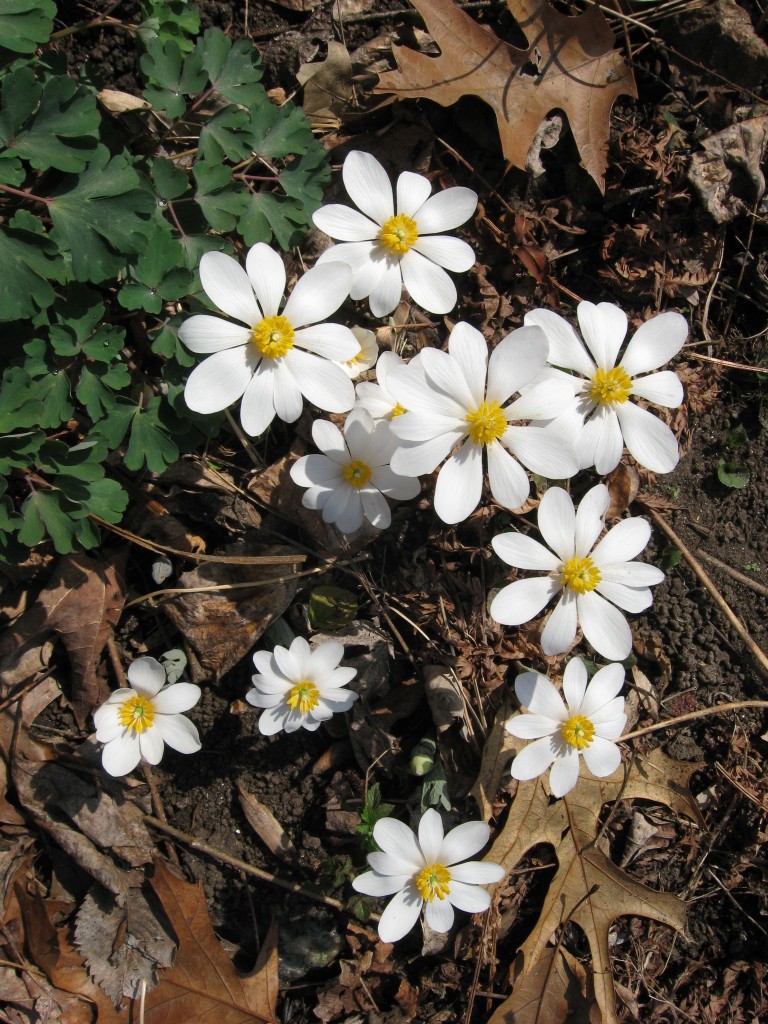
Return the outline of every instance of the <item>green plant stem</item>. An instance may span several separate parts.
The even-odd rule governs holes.
[[[636,738],[650,733],[677,726],[686,722],[729,711],[739,710],[747,708],[759,708],[768,709],[768,701],[760,700],[746,700],[727,703],[701,709],[661,722],[635,730],[621,736],[617,742],[621,742]]]
[[[47,206],[51,205],[52,200],[42,197],[37,196],[31,193],[16,189],[8,185],[2,184],[0,186],[0,190],[25,199],[44,204]]]

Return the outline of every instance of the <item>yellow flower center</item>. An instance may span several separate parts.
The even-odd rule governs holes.
[[[317,687],[311,682],[307,680],[302,680],[291,688],[286,698],[286,702],[289,707],[294,710],[298,707],[300,714],[306,714],[312,711],[318,705],[319,697],[319,692]]]
[[[371,468],[363,462],[358,460],[354,460],[344,467],[342,474],[346,481],[354,488],[359,489],[364,487],[370,479],[372,474]]]
[[[283,357],[294,346],[294,330],[287,318],[281,315],[266,317],[252,329],[252,340],[263,356],[272,359]]]
[[[399,214],[386,221],[380,230],[379,237],[380,242],[389,252],[401,256],[408,252],[419,238],[416,222],[405,214]]]
[[[564,741],[573,747],[579,750],[589,747],[593,740],[595,732],[594,724],[587,718],[579,714],[568,719],[561,727],[561,735]]]
[[[345,362],[345,365],[351,368],[356,368],[358,364],[364,361],[365,355],[361,347],[355,356]]]
[[[563,585],[580,594],[592,591],[598,586],[602,578],[598,568],[589,557],[583,558],[575,557],[568,560],[561,568],[561,578]]]
[[[418,891],[423,900],[430,902],[437,898],[442,901],[450,892],[450,886],[451,876],[449,870],[441,864],[432,864],[423,868],[416,877],[415,884]]]
[[[407,411],[400,403],[397,403],[388,415],[388,419],[391,420],[398,417],[403,414]]]
[[[477,445],[487,445],[501,437],[507,429],[508,423],[505,415],[499,403],[495,401],[491,402],[484,401],[475,411],[467,414],[466,421],[469,425],[469,436],[472,442]]]
[[[120,724],[126,728],[129,728],[140,734],[152,727],[155,712],[151,701],[145,697],[137,695],[122,703],[118,713]]]
[[[626,402],[632,393],[632,380],[622,367],[618,366],[610,370],[598,369],[592,381],[592,386],[589,392],[590,399],[599,404],[622,404]]]

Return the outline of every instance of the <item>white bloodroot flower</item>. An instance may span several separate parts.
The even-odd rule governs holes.
[[[353,327],[352,332],[360,346],[357,354],[351,359],[338,364],[350,378],[354,379],[375,365],[379,356],[379,348],[373,331],[360,327]]]
[[[364,408],[375,421],[384,420],[391,421],[406,411],[392,395],[387,386],[388,377],[392,370],[406,365],[400,354],[390,351],[383,351],[380,356],[376,365],[376,383],[364,381],[356,385],[356,406]],[[407,364],[415,369],[419,356],[417,355]]]
[[[300,486],[308,488],[301,499],[304,507],[321,511],[324,522],[334,523],[343,534],[353,533],[361,527],[365,517],[376,529],[385,529],[391,524],[391,511],[384,495],[397,500],[405,500],[415,497],[421,491],[418,479],[397,475],[389,466],[396,443],[388,422],[375,423],[363,408],[355,408],[347,417],[343,433],[330,421],[316,420],[312,427],[313,441],[324,454],[303,456],[294,463],[290,472],[292,480]]]
[[[632,646],[631,630],[621,611],[640,612],[650,606],[653,599],[649,587],[664,580],[664,573],[653,565],[631,561],[646,547],[651,535],[650,523],[641,518],[628,518],[618,523],[596,544],[604,526],[604,518],[610,502],[607,486],[600,484],[587,491],[576,512],[572,499],[564,489],[551,486],[545,493],[538,508],[538,527],[549,548],[521,533],[507,533],[492,538],[492,547],[502,560],[520,569],[543,570],[547,575],[518,580],[501,589],[491,603],[490,614],[498,622],[505,625],[519,625],[533,619],[556,594],[561,596],[544,628],[541,638],[542,651],[549,656],[565,652],[574,642],[578,622],[586,639],[598,653],[613,661],[621,661],[629,656]]]
[[[259,729],[262,735],[272,735],[282,730],[290,734],[302,728],[315,732],[322,722],[330,719],[334,713],[348,711],[359,695],[344,688],[356,675],[356,668],[338,666],[345,652],[343,644],[337,641],[322,642],[313,650],[304,638],[296,636],[288,649],[277,645],[272,653],[262,651],[254,653],[253,660],[258,673],[251,677],[255,687],[246,693],[246,700],[254,706],[265,709],[259,719]]]
[[[526,326],[510,333],[488,356],[488,346],[481,332],[461,321],[451,331],[447,353],[433,349],[422,349],[416,373],[410,365],[390,370],[387,380],[388,391],[407,412],[392,421],[392,432],[405,443],[393,455],[392,466],[395,472],[410,476],[431,474],[456,445],[462,445],[439,472],[434,496],[435,512],[444,522],[452,524],[466,519],[480,503],[483,483],[483,453],[485,449],[491,493],[499,504],[512,510],[523,505],[530,491],[530,480],[520,464],[549,479],[567,479],[579,470],[576,454],[568,440],[545,429],[538,429],[519,421],[551,420],[573,397],[572,387],[565,381],[534,382],[546,362],[547,344],[542,330]],[[525,393],[510,403],[511,396],[525,388]]]
[[[132,771],[142,758],[151,765],[159,764],[166,743],[180,753],[194,753],[201,748],[197,727],[181,713],[191,709],[201,699],[200,687],[187,682],[176,682],[166,686],[166,671],[162,664],[152,657],[142,657],[132,662],[127,673],[130,688],[121,688],[113,692],[104,704],[95,711],[93,717],[96,728],[96,739],[105,744],[102,754],[102,765],[111,776],[122,776]]]
[[[621,752],[615,742],[625,729],[624,698],[617,696],[624,683],[624,667],[614,663],[599,669],[587,686],[587,671],[581,659],[573,658],[566,665],[563,680],[565,703],[549,678],[535,672],[519,674],[514,685],[518,700],[530,713],[513,716],[506,724],[507,731],[518,738],[535,740],[515,756],[510,774],[523,782],[541,775],[552,765],[549,782],[552,795],[558,798],[567,794],[578,782],[580,753],[592,775],[601,778],[611,775],[621,763]]]
[[[400,173],[396,185],[397,213],[394,205],[392,188],[388,175],[377,159],[368,153],[353,151],[348,154],[343,164],[342,175],[347,192],[360,211],[336,203],[322,207],[312,216],[317,228],[343,243],[327,249],[318,260],[319,264],[342,261],[353,269],[353,279],[350,294],[355,301],[369,296],[371,312],[378,317],[384,317],[394,310],[400,300],[403,282],[414,301],[431,313],[447,313],[457,302],[456,286],[445,271],[462,272],[469,270],[476,260],[472,249],[465,241],[440,233],[460,226],[474,214],[478,195],[466,187],[451,187],[431,197],[431,184],[427,178],[411,172]]]
[[[410,828],[395,818],[382,818],[374,824],[373,837],[381,851],[368,854],[370,870],[352,881],[355,891],[374,897],[394,895],[385,908],[378,926],[379,937],[384,942],[394,942],[406,935],[417,921],[422,908],[426,903],[426,922],[434,931],[445,933],[451,929],[454,919],[454,907],[470,913],[485,912],[491,904],[490,894],[479,886],[499,882],[506,873],[501,865],[483,861],[466,861],[488,843],[490,829],[484,821],[465,822],[455,827],[445,837],[440,813],[430,808],[422,816],[416,837]]]
[[[536,309],[526,314],[524,324],[540,326],[545,332],[550,344],[549,363],[573,372],[578,402],[576,410],[584,423],[575,441],[582,469],[594,465],[598,474],[604,475],[612,471],[619,462],[625,445],[637,462],[653,472],[668,473],[674,469],[680,459],[677,441],[669,427],[653,414],[630,401],[632,395],[672,409],[683,402],[683,386],[673,371],[648,373],[666,363],[681,350],[688,333],[687,321],[679,312],[665,312],[645,322],[632,337],[621,359],[616,362],[628,327],[627,315],[617,306],[610,303],[595,304],[584,301],[577,306],[578,321],[587,348],[566,320],[550,310]]]
[[[299,279],[280,314],[279,308],[286,285],[286,271],[280,255],[263,243],[256,243],[247,254],[245,271],[234,258],[219,252],[205,252],[200,261],[200,278],[206,294],[223,312],[242,323],[235,323],[205,314],[192,316],[179,329],[179,339],[193,353],[213,353],[192,371],[185,387],[185,400],[190,409],[203,414],[222,411],[241,398],[240,418],[244,431],[253,437],[263,433],[276,415],[290,424],[300,417],[304,398],[322,410],[339,413],[350,410],[354,401],[354,389],[349,377],[336,363],[354,358],[361,347],[349,328],[338,324],[322,322],[342,304],[348,295],[352,276],[342,267],[313,267]]]

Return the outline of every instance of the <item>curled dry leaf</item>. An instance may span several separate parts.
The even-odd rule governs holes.
[[[339,42],[329,39],[327,56],[324,61],[300,66],[296,76],[299,83],[304,89],[303,111],[310,118],[313,128],[327,130],[339,128],[344,117],[355,105],[355,92],[352,79],[352,60],[345,46]]]
[[[237,786],[239,801],[247,820],[256,834],[276,857],[288,864],[297,865],[299,858],[298,851],[290,838],[272,812],[252,794],[238,781]]]
[[[491,29],[477,23],[451,0],[412,0],[442,52],[439,57],[429,57],[402,46],[392,47],[399,69],[382,75],[377,91],[393,93],[400,98],[427,98],[448,107],[467,95],[477,96],[494,109],[505,159],[524,170],[529,149],[545,116],[554,109],[564,109],[583,163],[602,192],[605,187],[611,108],[619,95],[638,96],[633,76],[620,53],[613,49],[614,36],[601,10],[594,5],[576,17],[560,14],[544,0],[507,0],[508,8],[532,45],[522,50],[499,39]]]
[[[590,980],[583,966],[560,944],[547,948],[535,967],[523,975],[523,959],[519,955],[513,967],[513,977],[522,976],[522,980],[514,982],[512,995],[494,1012],[487,1024],[600,1024],[600,1015],[595,1003]]]

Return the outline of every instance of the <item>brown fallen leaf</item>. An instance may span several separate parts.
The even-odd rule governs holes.
[[[248,821],[256,834],[274,855],[286,863],[296,865],[299,859],[298,851],[292,841],[271,811],[252,794],[238,781],[237,786],[239,802]]]
[[[594,779],[583,766],[578,785],[565,797],[551,803],[543,777],[519,784],[507,821],[487,858],[512,871],[529,849],[542,842],[553,846],[559,867],[549,887],[539,919],[521,949],[523,965],[517,976],[522,979],[540,963],[555,932],[567,921],[580,926],[590,946],[595,997],[605,1024],[618,1024],[609,945],[609,930],[615,918],[622,915],[650,917],[684,933],[687,904],[674,895],[648,889],[612,862],[597,844],[597,829],[602,806],[619,800],[644,799],[662,803],[699,824],[701,813],[689,790],[687,782],[700,765],[674,761],[657,748],[646,758],[637,757],[605,779]]]
[[[600,1024],[599,1013],[589,990],[589,979],[582,965],[563,946],[557,945],[547,949],[535,967],[513,986],[513,993],[493,1014],[487,1024]],[[512,971],[522,973],[523,967],[522,957],[518,957]]]
[[[115,563],[101,562],[79,553],[64,556],[57,562],[48,585],[41,591],[36,602],[17,622],[13,630],[4,635],[0,655],[5,655],[0,667],[0,684],[14,685],[22,680],[17,675],[18,664],[29,665],[31,654],[36,668],[46,667],[35,654],[51,634],[58,634],[67,650],[72,668],[71,698],[74,715],[81,729],[98,701],[99,682],[96,673],[97,660],[119,619],[124,601],[124,583]]]
[[[565,111],[584,166],[603,192],[612,106],[619,95],[638,96],[633,75],[620,53],[613,49],[615,38],[601,10],[595,5],[575,17],[559,13],[544,0],[507,0],[508,8],[531,44],[522,50],[498,38],[492,30],[477,23],[451,0],[412,0],[442,52],[439,57],[429,57],[403,46],[392,47],[399,69],[381,75],[377,91],[395,94],[399,98],[428,98],[446,107],[471,94],[490,104],[495,113],[505,159],[524,170],[529,149],[545,116],[556,107]]]
[[[347,49],[341,42],[329,40],[326,60],[321,62],[301,64],[296,75],[298,83],[304,88],[303,110],[315,129],[339,129],[345,114],[354,107],[356,98],[353,82],[352,60]]]
[[[219,1024],[243,1024],[254,1021],[275,1022],[278,981],[277,926],[273,923],[270,927],[253,971],[246,975],[240,974],[224,952],[213,930],[201,882],[193,885],[177,877],[162,861],[157,860],[152,885],[174,929],[179,945],[175,964],[160,973],[158,986],[146,995],[144,1024],[207,1024],[214,1020]]]

